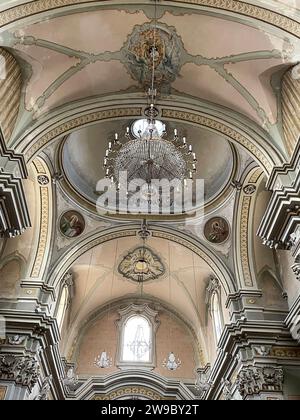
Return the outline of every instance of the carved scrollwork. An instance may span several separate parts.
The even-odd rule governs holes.
[[[18,384],[23,386],[27,386],[30,390],[34,387],[38,380],[39,374],[39,366],[37,360],[32,357],[26,357],[8,354],[0,355],[0,380],[5,381],[14,381]]]
[[[119,265],[118,270],[124,277],[130,279],[134,281],[147,281],[156,279],[162,276],[165,272],[165,268],[162,262],[158,256],[150,249],[146,247],[139,247],[125,256]]]
[[[267,367],[257,368],[253,367],[249,367],[241,370],[237,378],[236,383],[239,392],[242,397],[258,394],[262,392],[282,392],[284,378],[284,374],[282,368]]]

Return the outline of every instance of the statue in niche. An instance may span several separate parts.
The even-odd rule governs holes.
[[[219,244],[223,243],[224,242],[228,239],[229,235],[229,225],[227,221],[223,218],[221,217],[217,217],[210,219],[206,224],[204,230],[204,234],[207,240],[212,243]]]

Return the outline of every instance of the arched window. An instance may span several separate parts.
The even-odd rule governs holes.
[[[122,357],[123,362],[150,362],[151,360],[150,356],[152,332],[150,323],[146,318],[139,315],[135,315],[128,319],[124,326],[123,346]]]
[[[132,304],[127,307],[119,310],[120,319],[117,324],[119,329],[119,342],[117,358],[118,362],[117,367],[126,369],[130,368],[153,369],[156,364],[156,347],[155,345],[156,333],[159,323],[157,319],[158,312],[149,307],[147,304]]]
[[[62,290],[60,299],[57,311],[57,313],[56,317],[59,328],[60,332],[61,331],[63,324],[67,307],[68,306],[69,296],[69,292],[68,287],[69,286],[65,285]]]
[[[218,293],[214,292],[211,299],[211,311],[215,334],[216,340],[218,342],[222,334],[223,330],[223,321],[221,311],[221,306],[220,297]]]

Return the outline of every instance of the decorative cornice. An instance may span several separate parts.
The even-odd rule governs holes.
[[[258,235],[263,239],[264,243],[271,248],[289,249],[293,245],[293,235],[300,221],[300,144],[298,144],[290,164],[286,164],[281,168],[277,168],[273,171],[269,187],[273,189],[273,193],[259,228]]]
[[[0,134],[0,217],[0,236],[13,237],[22,234],[26,228],[30,227],[30,220],[24,191],[22,183],[22,179],[27,178],[27,172],[23,157],[6,148],[1,132]]]
[[[297,37],[300,37],[300,23],[286,16],[265,8],[242,1],[236,0],[173,0],[174,4],[178,4],[178,8],[187,4],[199,8],[203,7],[221,11],[234,13],[234,14],[257,20],[276,27]],[[103,1],[91,0],[35,0],[5,10],[0,13],[0,27],[4,28],[8,25],[25,18],[43,13],[62,9],[63,7],[90,6],[94,3],[95,5],[103,5]],[[120,3],[115,2],[117,6]]]
[[[98,401],[103,400],[117,400],[123,397],[127,397],[130,399],[132,399],[140,397],[147,400],[163,400],[167,399],[160,394],[146,387],[138,386],[131,387],[127,387],[121,388],[115,391],[105,394],[96,394],[90,399]]]

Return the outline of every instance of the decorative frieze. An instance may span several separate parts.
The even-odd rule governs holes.
[[[0,357],[0,381],[14,381],[18,385],[29,387],[30,392],[36,384],[38,380],[40,370],[39,369],[39,365],[37,361],[34,357],[28,356],[21,356],[10,354],[2,354]]]
[[[250,396],[259,394],[263,392],[282,392],[283,387],[284,375],[282,368],[268,367],[248,367],[242,369],[238,375],[236,382],[237,388],[240,394],[244,398]]]

